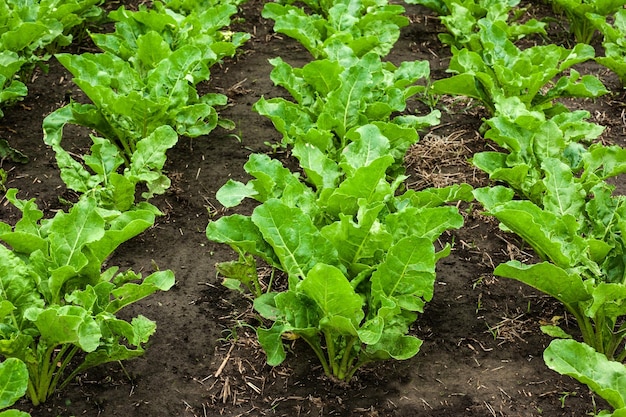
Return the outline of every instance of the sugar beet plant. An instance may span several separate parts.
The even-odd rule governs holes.
[[[122,8],[110,14],[117,22],[115,32],[107,34],[93,34],[94,42],[105,51],[97,54],[57,54],[57,58],[74,76],[74,81],[92,101],[88,104],[72,102],[47,116],[43,125],[45,140],[57,152],[57,160],[68,187],[80,192],[112,186],[125,195],[139,182],[145,183],[149,191],[143,195],[148,198],[167,189],[169,181],[161,172],[165,159],[165,151],[175,144],[179,134],[192,137],[208,134],[219,124],[230,129],[232,122],[218,118],[216,106],[225,105],[228,99],[223,95],[208,93],[200,97],[195,86],[210,77],[210,67],[224,57],[233,55],[238,47],[250,36],[246,34],[224,34],[220,31],[237,9],[233,4],[225,3],[199,11],[195,6],[188,16],[167,8],[166,3],[154,2],[154,11],[142,7],[138,12],[130,12]],[[96,131],[101,137],[93,140],[96,148],[86,163],[93,172],[86,171],[79,162],[73,160],[62,145],[63,127],[69,123],[84,126]],[[113,175],[115,183],[108,181],[109,174],[114,173],[121,165],[125,171],[123,182],[120,175]],[[172,1],[173,6],[183,10],[187,7]]]
[[[61,47],[69,45],[73,37],[86,23],[97,19],[103,14],[100,6],[101,0],[32,0],[22,1],[8,0],[0,3],[0,117],[4,116],[2,109],[24,98],[28,92],[24,79],[28,78],[36,65],[45,67],[50,55]],[[27,162],[27,157],[11,147],[7,141],[0,138],[0,157],[23,163]]]
[[[440,94],[460,95],[478,99],[493,116],[496,112],[496,102],[509,97],[517,97],[531,110],[542,111],[550,116],[567,110],[557,99],[565,97],[591,98],[600,96],[608,92],[600,80],[593,75],[582,75],[571,66],[594,58],[595,52],[591,45],[579,44],[570,50],[554,44],[534,46],[521,50],[507,37],[506,22],[481,19],[478,23],[479,29],[480,47],[474,50],[465,47],[461,49],[452,48],[453,56],[447,70],[455,75],[448,78],[436,81],[432,85],[433,92]],[[570,71],[568,75],[562,75],[566,70]]]
[[[326,48],[329,44],[338,43],[345,45],[352,49],[357,56],[362,56],[369,52],[373,52],[380,56],[387,55],[399,37],[401,28],[409,24],[408,17],[402,15],[406,9],[399,5],[391,5],[385,0],[342,0],[338,1],[318,0],[306,0],[299,2],[308,7],[308,12],[302,7],[294,5],[295,1],[290,0],[275,2],[266,2],[262,13],[262,17],[275,20],[274,31],[285,34],[299,41],[311,54],[315,59],[326,58],[327,54]]]
[[[472,158],[473,164],[488,174],[492,180],[506,184],[520,197],[541,205],[545,189],[543,163],[548,158],[555,158],[575,170],[580,169],[582,159],[587,153],[587,146],[597,139],[604,130],[602,126],[586,121],[590,116],[589,112],[581,110],[560,113],[549,118],[543,112],[528,110],[525,104],[517,97],[511,97],[496,104],[496,116],[486,120],[484,137],[496,143],[503,150],[475,153]],[[592,152],[599,161],[608,150],[604,147],[595,145]],[[596,170],[593,184],[585,186],[587,189],[608,177],[600,171]],[[611,176],[616,174],[609,170],[605,173]]]
[[[546,34],[544,28],[546,24],[535,19],[528,19],[522,23],[517,22],[526,10],[518,7],[520,0],[466,0],[462,1],[456,0],[410,0],[406,3],[423,5],[435,11],[440,17],[441,21],[446,27],[448,33],[441,33],[437,36],[443,43],[460,49],[464,47],[476,51],[481,49],[479,33],[478,21],[484,19],[493,22],[501,22],[505,24],[500,26],[505,30],[508,39],[515,41],[529,34]]]
[[[595,15],[605,17],[615,13],[624,6],[624,0],[550,0],[554,10],[565,15],[569,24],[570,31],[578,42],[590,44],[596,32],[597,28],[590,17],[590,15]]]
[[[143,345],[155,331],[155,323],[141,315],[128,322],[115,316],[121,309],[159,290],[167,290],[175,283],[172,271],[158,271],[144,278],[131,270],[121,271],[115,265],[103,270],[103,264],[119,245],[142,232],[153,224],[156,209],[147,203],[141,204],[126,212],[107,210],[98,207],[93,197],[85,196],[67,212],[59,211],[52,219],[43,219],[43,214],[32,201],[18,200],[16,189],[6,192],[6,198],[22,212],[22,218],[13,226],[0,222],[0,240],[6,245],[0,245],[0,355],[21,360],[28,368],[28,382],[27,395],[35,405],[43,402],[58,389],[62,388],[80,373],[96,365],[133,358],[141,355],[144,351]]]
[[[51,53],[63,46],[69,45],[72,39],[72,31],[77,27],[81,26],[87,21],[96,19],[102,15],[102,10],[98,6],[102,0],[85,0],[61,1],[57,0],[21,1],[8,0],[0,3],[0,106],[6,106],[23,97],[28,93],[25,84],[18,79],[37,65],[47,61]]]
[[[585,112],[562,113],[547,120],[542,113],[529,111],[518,100],[510,99],[507,106],[500,108],[501,114],[486,122],[491,128],[486,134],[509,152],[478,153],[474,158],[475,164],[489,173],[491,178],[505,183],[512,188],[497,187],[475,191],[477,198],[491,214],[498,218],[505,228],[517,234],[532,247],[542,262],[530,266],[511,261],[496,267],[495,274],[519,280],[557,298],[576,319],[584,341],[599,352],[621,361],[626,358],[626,351],[622,346],[626,331],[621,319],[626,313],[620,306],[626,298],[626,270],[623,235],[625,208],[624,196],[612,196],[613,187],[605,181],[626,172],[626,150],[618,146],[605,146],[599,143],[586,146],[602,132],[602,127],[583,121],[589,114]],[[563,331],[552,328],[545,328],[550,334],[564,335]],[[515,193],[523,199],[514,199]]]
[[[277,130],[283,135],[282,146],[293,146],[296,137],[313,145],[330,158],[336,160],[342,151],[350,142],[350,132],[355,128],[371,123],[376,124],[393,143],[392,149],[393,155],[399,165],[408,148],[419,139],[416,130],[439,124],[440,111],[436,110],[425,116],[406,115],[407,99],[426,90],[425,85],[417,85],[418,81],[426,82],[430,73],[428,62],[422,61],[404,62],[397,67],[391,63],[383,61],[379,55],[371,51],[360,58],[349,48],[339,43],[334,43],[325,47],[329,58],[312,61],[301,68],[293,68],[279,57],[270,61],[274,67],[271,77],[275,84],[285,88],[294,99],[290,100],[282,98],[260,99],[253,107],[255,111],[271,119]]]
[[[336,162],[322,156],[312,145],[298,142],[294,148],[314,188],[303,182],[300,177],[266,156],[252,155],[245,168],[255,179],[246,184],[230,181],[218,192],[218,199],[227,207],[236,206],[245,196],[260,201],[251,216],[235,215],[223,217],[207,226],[207,237],[211,240],[228,244],[239,253],[239,261],[218,265],[218,269],[228,278],[230,286],[250,289],[255,296],[254,307],[261,316],[273,323],[269,328],[259,326],[257,333],[270,365],[278,365],[286,358],[283,338],[302,338],[314,351],[328,376],[348,381],[361,366],[377,360],[410,358],[418,352],[422,341],[408,334],[409,328],[433,294],[436,261],[450,253],[449,245],[437,253],[433,242],[446,230],[462,226],[462,218],[454,206],[446,206],[445,202],[472,198],[470,186],[462,186],[396,194],[398,187],[406,177],[400,176],[390,183],[386,172],[394,163],[390,142],[375,125],[365,125],[356,129],[354,138]],[[262,284],[258,279],[255,259],[260,259],[287,275],[286,290],[278,291],[269,283]]]
[[[68,107],[72,109],[70,122],[81,124],[94,129],[115,143],[122,151],[122,155],[128,163],[138,140],[149,135],[159,126],[172,125],[179,134],[193,137],[207,134],[218,125],[218,117],[214,106],[226,104],[226,97],[218,94],[209,94],[199,97],[196,88],[197,83],[208,79],[210,74],[209,67],[227,55],[234,55],[235,49],[248,38],[241,34],[237,36],[237,43],[224,42],[217,38],[217,25],[228,24],[230,15],[236,11],[236,7],[228,4],[207,10],[201,14],[179,15],[172,11],[167,12],[163,4],[156,2],[157,10],[142,9],[136,12],[129,12],[122,8],[110,14],[113,19],[117,20],[116,31],[110,34],[96,34],[92,36],[96,44],[103,49],[105,53],[76,55],[66,54],[57,55],[58,60],[74,74],[74,81],[93,102],[87,106],[72,102]],[[68,114],[63,108],[57,111],[62,114]]]

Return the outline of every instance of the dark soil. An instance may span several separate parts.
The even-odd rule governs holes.
[[[195,139],[182,138],[168,155],[167,170],[173,184],[168,193],[153,202],[166,214],[149,230],[121,247],[108,264],[150,273],[154,262],[162,269],[173,269],[177,279],[175,287],[125,310],[127,317],[144,314],[159,324],[144,357],[121,364],[115,363],[90,370],[42,406],[34,408],[25,400],[17,405],[35,417],[72,416],[427,416],[584,416],[607,405],[574,380],[557,374],[545,367],[541,354],[551,339],[540,332],[539,325],[567,315],[557,302],[517,282],[492,276],[493,267],[502,261],[532,257],[515,238],[498,230],[496,223],[471,206],[462,207],[466,220],[465,228],[450,233],[446,239],[455,244],[451,255],[439,263],[435,295],[412,331],[425,341],[419,354],[410,360],[379,363],[361,370],[350,384],[339,384],[325,377],[313,354],[301,343],[295,343],[283,365],[269,368],[251,327],[258,323],[249,300],[222,287],[213,265],[217,262],[236,258],[229,247],[209,242],[204,235],[207,222],[227,213],[215,199],[215,191],[230,178],[246,180],[243,165],[250,153],[271,151],[265,143],[281,140],[270,121],[253,112],[251,106],[260,98],[287,94],[272,84],[268,59],[280,56],[294,66],[301,66],[313,59],[296,41],[272,32],[272,23],[259,16],[263,1],[251,0],[242,7],[243,20],[233,27],[254,34],[237,57],[213,68],[211,79],[202,89],[227,94],[230,104],[219,113],[237,124],[236,131],[215,130],[209,136]],[[65,104],[70,96],[79,101],[85,99],[62,66],[52,58],[47,75],[38,70],[29,86],[29,97],[8,111],[0,123],[0,135],[31,158],[29,164],[21,165],[5,160],[1,165],[9,174],[8,187],[18,188],[22,199],[34,198],[48,216],[63,208],[58,196],[70,197],[60,180],[53,153],[42,141],[41,121],[47,114]],[[409,185],[416,188],[465,181],[477,187],[489,182],[466,161],[473,153],[491,146],[478,134],[483,110],[466,100],[441,100],[442,124],[422,134],[422,140],[407,156]],[[444,78],[450,53],[436,38],[444,29],[428,10],[417,6],[406,6],[412,24],[404,30],[389,59],[396,63],[406,60],[429,60],[433,79]],[[589,64],[583,70],[599,75],[614,93],[595,101],[578,101],[572,104],[590,111],[595,122],[608,126],[602,140],[623,145],[626,135],[624,92],[613,75],[600,67]],[[67,141],[75,140],[77,152],[86,151],[86,133],[78,129],[66,129]],[[18,216],[5,199],[0,199],[0,220],[13,224]],[[408,110],[423,114],[428,108],[416,101]],[[540,4],[533,11],[539,18],[552,12]],[[552,30],[563,39],[561,27]],[[75,52],[82,52],[81,44],[73,46]]]

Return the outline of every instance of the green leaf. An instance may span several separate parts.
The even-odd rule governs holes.
[[[392,300],[402,308],[411,311],[421,312],[425,302],[432,299],[434,289],[435,273],[435,250],[430,240],[418,237],[408,236],[398,241],[395,245],[391,247],[384,262],[378,265],[371,278],[372,296],[376,300],[375,305],[385,305],[387,299]]]
[[[347,178],[334,190],[328,189],[327,193],[321,195],[321,203],[326,205],[326,210],[330,213],[337,215],[341,213],[352,215],[356,214],[358,210],[358,200],[363,199],[368,203],[382,200],[389,197],[391,193],[391,186],[387,183],[385,174],[387,169],[394,162],[393,157],[387,155],[372,161],[369,165],[361,167],[354,171],[353,175]]]
[[[126,306],[142,299],[160,290],[165,291],[169,290],[175,283],[175,278],[172,271],[169,270],[165,271],[157,271],[145,278],[140,284],[132,283],[127,283],[111,291],[111,296],[114,298],[105,310],[111,313],[115,313]]]
[[[166,160],[166,152],[178,142],[178,136],[174,130],[168,126],[161,126],[154,131],[151,135],[137,142],[136,150],[132,155],[129,173],[131,178],[143,181],[148,185],[149,192],[142,195],[147,199],[156,194],[162,194],[169,187],[170,181],[165,175],[161,173]]]
[[[239,251],[260,257],[272,265],[279,266],[279,261],[271,245],[266,242],[258,227],[255,225],[250,217],[235,214],[231,216],[221,218],[216,221],[212,221],[207,225],[206,234],[207,238],[212,241],[228,244]]]
[[[517,261],[510,261],[500,265],[494,271],[495,275],[516,279],[538,290],[550,295],[563,303],[567,305],[572,305],[589,300],[592,297],[585,286],[581,277],[577,274],[569,273],[563,269],[551,263],[546,262],[530,265],[524,265]]]
[[[14,358],[6,358],[0,365],[0,409],[8,407],[14,404],[19,399],[25,395],[28,384],[28,370],[26,365],[21,360]]]
[[[94,242],[100,239],[104,236],[104,220],[97,211],[95,201],[91,198],[84,198],[74,205],[68,213],[58,212],[50,226],[49,238],[50,246],[50,255],[56,267],[70,266],[74,268],[78,271],[88,263],[87,259],[82,250],[88,243]]]
[[[290,277],[298,277],[303,279],[314,266],[321,262],[328,262],[337,258],[337,253],[328,240],[323,237],[308,217],[298,208],[291,208],[276,199],[270,199],[262,205],[257,207],[252,214],[252,220],[259,229],[266,241],[271,245],[279,260],[283,270],[288,273]]]
[[[363,303],[361,296],[356,293],[348,280],[340,270],[333,266],[320,263],[312,268],[304,279],[297,285],[297,291],[302,292],[315,301],[327,322],[323,327],[334,335],[343,334],[356,335],[356,330],[364,316],[362,307]],[[333,326],[333,320],[336,316],[348,320],[347,329],[343,331],[342,326]]]
[[[24,314],[30,321],[34,322],[42,337],[49,346],[68,344],[74,344],[78,346],[86,352],[91,352],[97,349],[100,344],[101,333],[98,325],[86,309],[76,306],[67,305],[62,307],[54,306],[43,309],[31,309]]]
[[[24,311],[30,307],[43,307],[43,300],[41,296],[37,291],[36,286],[35,274],[28,268],[27,264],[23,261],[15,254],[4,246],[0,245],[0,298],[3,302],[3,310],[6,308],[5,301],[10,302],[11,310],[15,309],[12,316],[15,317],[15,325],[21,328],[25,325],[22,318]]]
[[[561,328],[557,326],[553,325],[542,325],[544,326],[540,326],[540,329],[543,333],[548,335],[554,338],[569,339],[573,337],[567,333]]]
[[[605,400],[615,409],[623,409],[626,405],[626,367],[621,363],[609,360],[602,354],[587,345],[574,340],[558,339],[552,341],[544,353],[544,361],[549,368],[561,374],[568,375],[589,386],[589,388]]]
[[[546,187],[546,193],[543,200],[544,208],[559,216],[563,216],[568,214],[579,217],[585,204],[585,198],[586,194],[581,185],[575,182],[571,168],[565,164],[553,158],[548,158],[543,161],[542,166],[546,175],[543,181]]]

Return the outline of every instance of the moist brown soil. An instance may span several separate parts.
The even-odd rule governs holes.
[[[467,221],[463,229],[449,233],[445,239],[455,244],[451,255],[439,262],[435,295],[411,331],[425,341],[419,354],[410,360],[377,363],[361,370],[348,385],[327,378],[311,352],[301,343],[294,343],[284,364],[269,368],[251,327],[259,324],[248,299],[221,286],[214,263],[236,258],[228,247],[207,241],[204,233],[208,221],[236,211],[223,209],[215,199],[215,191],[230,178],[246,180],[243,165],[251,152],[271,152],[267,144],[281,140],[270,121],[256,114],[251,107],[260,97],[288,96],[271,82],[269,59],[279,56],[294,66],[301,66],[313,59],[296,41],[272,32],[272,22],[261,18],[262,1],[251,0],[241,7],[240,20],[233,28],[254,35],[237,56],[212,69],[211,79],[201,89],[227,94],[230,104],[219,113],[237,124],[235,131],[215,130],[207,137],[182,139],[169,153],[166,168],[173,185],[168,192],[153,202],[165,213],[151,229],[119,248],[108,264],[150,273],[154,262],[162,269],[173,269],[177,283],[170,291],[156,294],[124,311],[127,318],[142,314],[157,321],[158,328],[142,358],[98,367],[83,374],[42,406],[34,407],[24,400],[16,405],[36,417],[71,416],[451,416],[582,416],[608,405],[583,386],[546,368],[541,355],[551,339],[540,332],[539,325],[556,320],[569,321],[560,303],[517,282],[492,276],[493,266],[512,258],[529,260],[533,255],[513,236],[503,233],[472,204],[460,207]],[[48,217],[64,207],[59,198],[73,199],[61,182],[52,151],[42,142],[42,118],[72,99],[86,102],[63,67],[52,58],[48,74],[36,70],[26,100],[7,110],[0,124],[0,135],[31,159],[23,166],[6,160],[0,165],[9,173],[7,187],[19,188],[21,199],[35,198]],[[492,147],[478,133],[485,112],[468,100],[446,99],[436,104],[443,112],[442,123],[426,132],[407,157],[410,188],[466,182],[478,187],[489,184],[466,160],[474,153]],[[397,64],[405,60],[429,60],[433,79],[444,78],[451,51],[438,41],[437,34],[445,30],[427,8],[406,6],[412,24],[406,28],[388,59]],[[624,145],[626,134],[624,92],[612,73],[588,63],[581,70],[598,75],[614,93],[595,101],[573,101],[568,105],[589,110],[593,121],[608,126],[601,140]],[[65,140],[80,153],[88,150],[87,131],[67,127]],[[0,220],[14,224],[18,215],[3,197],[0,201]],[[552,42],[570,43],[562,26],[551,23]],[[544,5],[531,4],[531,11],[539,18],[552,14]],[[417,100],[407,110],[424,115],[428,108]],[[72,52],[82,52],[92,47],[85,41],[72,46]],[[273,155],[288,160],[288,154]],[[621,178],[617,190],[624,190]],[[574,322],[568,330],[577,332]]]

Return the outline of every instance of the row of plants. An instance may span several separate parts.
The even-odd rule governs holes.
[[[594,58],[593,47],[580,43],[570,51],[554,45],[528,47],[522,51],[516,47],[498,21],[492,21],[477,8],[472,8],[466,0],[460,4],[446,1],[449,21],[458,22],[473,12],[475,21],[452,46],[453,57],[448,70],[456,75],[433,84],[434,91],[471,97],[480,101],[491,114],[483,126],[484,137],[493,140],[503,151],[477,153],[473,158],[473,164],[488,173],[491,179],[504,185],[474,190],[475,197],[491,215],[499,220],[502,229],[516,234],[533,249],[540,262],[531,264],[511,261],[499,265],[494,271],[495,275],[518,280],[556,298],[575,319],[583,342],[579,342],[559,326],[542,326],[542,330],[555,338],[545,351],[544,358],[547,365],[558,372],[569,375],[588,385],[614,408],[615,412],[603,411],[599,415],[624,415],[626,411],[626,392],[620,382],[626,374],[624,341],[625,337],[626,263],[623,239],[626,197],[613,195],[615,187],[606,181],[626,172],[626,150],[618,146],[607,146],[595,141],[605,128],[585,121],[590,115],[585,111],[570,112],[558,99],[564,97],[595,97],[608,92],[596,77],[589,75],[581,75],[571,66]],[[568,68],[570,72],[551,84],[551,80]],[[462,49],[456,49],[455,44],[463,44]]]
[[[237,8],[236,3],[169,0],[131,11],[122,7],[110,13],[109,18],[115,22],[115,31],[107,34],[94,33],[90,36],[103,53],[59,54],[54,55],[74,76],[74,81],[91,100],[90,104],[71,103],[47,116],[43,124],[44,140],[55,151],[62,178],[68,188],[78,193],[79,199],[66,211],[59,211],[51,218],[45,218],[33,200],[19,200],[16,189],[7,190],[5,198],[23,214],[15,226],[0,222],[0,311],[0,353],[5,359],[2,365],[21,372],[3,373],[2,385],[6,387],[7,401],[0,403],[0,407],[6,407],[25,394],[35,406],[43,402],[85,370],[103,363],[133,358],[143,354],[145,344],[156,329],[156,323],[140,314],[128,322],[116,316],[121,309],[158,291],[166,291],[176,283],[172,270],[158,271],[146,276],[105,263],[118,247],[154,225],[156,217],[163,214],[148,200],[169,188],[169,180],[162,172],[167,152],[177,141],[179,135],[197,136],[207,134],[219,124],[230,127],[231,122],[219,120],[215,106],[226,104],[226,97],[215,94],[199,95],[195,86],[210,77],[210,67],[226,56],[232,56],[250,35],[225,30]],[[62,148],[63,128],[68,122],[91,129],[102,136],[91,135],[91,154],[79,155]],[[28,414],[9,409],[0,415],[21,416]],[[140,187],[144,190],[141,201],[135,201]]]
[[[582,42],[571,49],[553,45],[518,48],[514,42],[530,34],[545,34],[544,24],[533,20],[510,25],[509,16],[519,17],[518,1],[505,2],[475,1],[418,2],[448,13],[442,19],[451,32],[440,36],[453,52],[449,70],[456,75],[433,83],[431,93],[461,95],[480,100],[491,116],[482,127],[485,138],[495,141],[504,151],[475,154],[473,163],[488,173],[492,180],[508,185],[474,190],[474,195],[507,231],[515,232],[528,243],[543,262],[527,266],[513,260],[496,268],[494,274],[516,279],[557,298],[576,319],[585,345],[575,341],[561,328],[545,325],[542,330],[557,338],[545,352],[546,363],[555,370],[577,377],[610,402],[618,416],[626,395],[614,376],[621,368],[600,362],[615,359],[618,363],[625,358],[622,302],[624,298],[623,197],[611,195],[614,189],[606,180],[626,172],[626,152],[620,147],[594,143],[604,129],[588,121],[589,112],[568,110],[560,99],[568,97],[593,98],[609,92],[597,77],[581,74],[572,67],[595,58],[594,48]],[[285,358],[282,339],[303,338],[317,354],[327,374],[346,380],[357,367],[374,359],[405,358],[410,355],[379,354],[368,338],[376,320],[390,317],[378,314],[385,302],[379,300],[379,266],[370,260],[356,270],[352,263],[360,258],[350,241],[357,235],[354,245],[359,251],[371,244],[360,223],[367,217],[366,208],[378,186],[360,184],[349,175],[365,168],[348,162],[354,148],[371,152],[373,145],[363,145],[363,130],[381,115],[385,118],[404,110],[404,104],[391,108],[388,96],[377,94],[385,76],[376,81],[375,71],[358,69],[373,53],[390,50],[390,46],[369,42],[355,2],[349,19],[344,19],[347,3],[305,2],[309,11],[288,2],[266,4],[264,16],[276,20],[275,30],[299,40],[317,60],[295,70],[279,58],[273,60],[272,80],[286,89],[294,99],[260,99],[254,110],[270,118],[283,137],[282,146],[291,146],[305,178],[286,171],[274,161],[253,156],[245,168],[255,179],[246,184],[229,181],[217,194],[224,206],[234,207],[246,196],[261,202],[250,216],[233,215],[208,224],[207,235],[211,240],[229,244],[239,253],[239,260],[217,266],[231,288],[246,288],[253,294],[255,311],[274,324],[268,329],[260,326],[256,332],[272,366]],[[258,280],[255,256],[287,275],[288,285],[277,292],[273,274],[268,284]],[[396,187],[389,189],[376,232],[398,214],[394,199],[404,197]],[[385,16],[387,26],[394,22],[385,3],[368,4],[368,29],[374,34],[376,16]],[[436,205],[462,198],[454,190],[425,191]],[[420,207],[412,206],[413,213],[407,233],[424,232]],[[596,369],[617,368],[609,378],[600,377]],[[621,30],[621,10],[615,16],[615,30]],[[333,265],[321,275],[314,265]],[[381,181],[380,171],[368,175],[371,181]],[[392,147],[384,152],[396,157],[403,154]],[[395,169],[384,173],[389,181],[401,181],[400,177],[389,176]],[[347,74],[344,63],[359,63]],[[405,121],[401,115],[390,123],[401,126]],[[432,230],[443,231],[433,216]],[[359,134],[347,135],[352,122]],[[358,96],[365,96],[370,105],[358,103]],[[387,27],[387,33],[396,34],[398,29]],[[394,255],[393,246],[386,248],[388,255]],[[352,291],[362,294],[360,303]],[[340,325],[350,317],[350,325]],[[340,294],[335,300],[327,294]],[[340,95],[347,97],[337,105]]]
[[[409,358],[417,354],[423,341],[409,334],[409,329],[433,295],[436,262],[450,253],[450,245],[438,249],[435,242],[445,231],[463,226],[463,219],[456,206],[447,203],[473,199],[469,185],[419,191],[405,190],[403,159],[407,149],[419,139],[417,130],[439,123],[439,111],[423,116],[393,114],[405,112],[407,99],[426,90],[416,82],[429,80],[428,62],[405,62],[397,67],[383,60],[406,21],[400,15],[405,9],[380,1],[305,2],[310,10],[288,4],[267,3],[262,14],[275,20],[275,30],[300,40],[316,59],[297,69],[277,57],[270,61],[274,67],[270,78],[290,94],[291,98],[260,99],[252,108],[270,119],[283,137],[280,145],[289,150],[299,166],[292,172],[279,161],[262,154],[252,154],[244,169],[254,178],[245,184],[231,179],[217,193],[218,200],[226,207],[237,207],[246,197],[258,202],[251,215],[232,214],[207,224],[207,239],[230,245],[239,255],[238,260],[216,265],[227,286],[249,294],[261,319],[256,333],[270,365],[279,365],[286,357],[284,342],[301,338],[312,348],[327,375],[348,382],[360,367],[373,361]],[[270,277],[258,276],[258,261],[271,266],[274,271]],[[384,31],[388,38],[377,36]]]
[[[625,150],[592,143],[602,132],[585,111],[569,111],[558,99],[565,97],[595,97],[608,92],[597,78],[576,72],[572,66],[594,58],[593,49],[582,43],[570,50],[554,46],[519,49],[514,42],[534,33],[545,33],[541,21],[511,25],[507,16],[519,16],[516,2],[465,1],[421,2],[439,6],[449,17],[450,35],[440,37],[454,51],[450,67],[455,76],[430,84],[428,63],[415,61],[396,66],[383,60],[408,22],[402,7],[379,0],[351,1],[304,1],[305,8],[288,1],[266,4],[262,16],[275,20],[275,30],[299,40],[314,59],[299,69],[276,57],[271,79],[289,93],[292,99],[260,99],[253,109],[271,120],[283,139],[278,146],[289,150],[297,166],[293,171],[266,155],[252,154],[244,169],[253,179],[245,183],[229,180],[216,195],[224,207],[235,208],[246,198],[258,202],[251,215],[233,214],[208,223],[206,233],[209,240],[229,244],[240,258],[217,266],[227,286],[250,295],[261,320],[256,332],[271,366],[285,360],[285,340],[302,339],[313,349],[327,375],[347,382],[366,363],[392,358],[402,360],[417,354],[423,341],[409,334],[410,328],[433,295],[436,262],[450,253],[450,246],[436,243],[441,234],[464,224],[455,203],[477,199],[510,231],[518,233],[544,261],[533,265],[510,262],[497,267],[495,274],[520,280],[558,298],[577,319],[585,345],[568,339],[554,340],[545,354],[547,364],[588,384],[617,410],[623,407],[626,396],[613,375],[620,375],[623,343],[622,309],[624,272],[622,198],[612,196],[613,188],[605,181],[625,171]],[[227,102],[220,94],[198,95],[197,84],[208,79],[212,65],[235,52],[250,35],[224,30],[236,10],[236,3],[165,0],[134,12],[121,8],[109,15],[116,22],[114,33],[91,35],[102,54],[56,54],[92,104],[69,103],[44,120],[45,142],[55,150],[63,181],[81,197],[69,210],[46,220],[33,201],[18,200],[16,190],[7,191],[7,199],[23,213],[15,227],[0,222],[0,282],[3,299],[0,305],[0,353],[16,371],[7,385],[15,388],[6,405],[25,394],[37,405],[91,365],[138,356],[156,325],[141,315],[128,323],[115,317],[120,308],[174,284],[172,271],[158,271],[147,277],[112,266],[103,271],[103,263],[120,244],[152,226],[160,211],[148,201],[169,188],[169,179],[162,172],[167,150],[176,144],[179,135],[200,136],[231,123],[218,117],[216,108]],[[419,139],[417,131],[439,123],[439,111],[422,116],[406,114],[406,101],[419,94],[462,94],[481,101],[491,114],[483,127],[484,136],[500,145],[504,151],[476,154],[472,161],[502,185],[473,191],[467,184],[418,191],[405,189],[403,159],[407,149]],[[61,146],[64,125],[70,123],[93,129],[91,153],[78,158]],[[274,272],[268,277],[259,276],[258,262],[270,265]],[[553,336],[566,337],[564,329],[544,328]],[[611,369],[611,377],[599,380],[598,369]],[[138,187],[144,201],[135,201]]]

